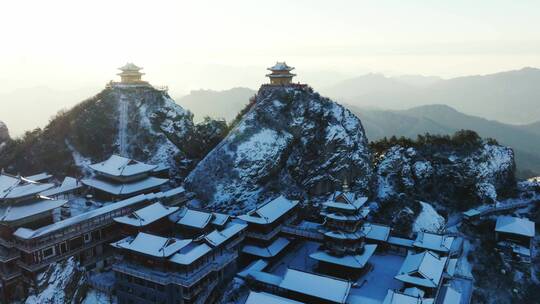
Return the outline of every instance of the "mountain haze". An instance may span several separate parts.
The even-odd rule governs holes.
[[[523,124],[536,122],[540,116],[540,69],[526,67],[522,69],[492,74],[461,77],[444,80],[426,78],[425,81],[411,81],[406,78],[394,77],[387,77],[380,74],[370,74],[343,81],[324,90],[323,93],[331,97],[346,103],[358,106],[370,106],[385,109],[404,109],[421,105],[436,104],[445,104],[465,113],[513,124]]]
[[[233,89],[219,91],[209,90],[197,90],[191,91],[188,95],[176,98],[177,103],[193,112],[196,120],[201,120],[203,117],[208,116],[216,118],[223,118],[228,121],[232,121],[240,110],[248,103],[249,98],[255,95],[256,91],[246,88],[231,88]]]

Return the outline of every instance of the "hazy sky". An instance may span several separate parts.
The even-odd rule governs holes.
[[[264,81],[265,68],[277,60],[284,60],[297,68],[299,80],[321,85],[367,72],[382,72],[390,75],[403,74],[437,75],[447,77],[471,74],[480,74],[540,65],[540,1],[479,1],[462,0],[443,1],[413,0],[380,1],[338,0],[268,1],[245,0],[195,1],[14,1],[0,0],[0,93],[26,87],[45,86],[57,89],[102,86],[117,73],[116,68],[130,60],[145,68],[146,78],[155,84],[169,84],[173,92],[186,92],[191,89],[204,88],[224,89],[233,86],[253,86]]]

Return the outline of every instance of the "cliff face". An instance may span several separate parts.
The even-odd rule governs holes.
[[[267,196],[283,193],[295,197],[302,197],[322,195],[341,186],[345,178],[359,191],[367,194],[372,171],[370,155],[365,134],[359,119],[346,109],[306,87],[272,87],[266,86],[261,88],[249,109],[236,124],[227,137],[202,160],[190,174],[186,180],[187,187],[197,193],[211,208],[236,213],[247,211]]]
[[[102,160],[114,153],[153,163],[164,163],[170,165],[174,175],[180,179],[211,147],[205,147],[209,144],[214,144],[222,138],[227,130],[226,123],[217,121],[206,121],[200,126],[193,124],[192,114],[175,103],[166,92],[149,87],[115,87],[107,88],[91,98],[77,105],[69,111],[59,113],[43,130],[36,130],[27,134],[0,152],[0,167],[27,174],[43,170],[59,174],[76,174],[81,172],[88,163]],[[210,129],[214,132],[204,134],[204,141],[198,131]]]

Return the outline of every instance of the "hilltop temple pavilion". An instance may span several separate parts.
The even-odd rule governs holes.
[[[122,72],[117,74],[121,77],[121,83],[126,84],[145,84],[146,82],[142,80],[142,75],[144,75],[145,74],[139,71],[143,69],[141,68],[132,63],[126,63],[126,64],[118,69]]]
[[[278,62],[273,66],[267,69],[272,73],[265,75],[270,78],[270,83],[273,85],[287,85],[292,83],[292,78],[297,75],[290,72],[295,68],[289,66],[284,62]]]

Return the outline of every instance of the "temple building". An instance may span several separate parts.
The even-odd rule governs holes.
[[[169,216],[169,220],[174,223],[177,227],[184,237],[195,237],[209,232],[213,229],[223,229],[230,219],[231,219],[229,215],[218,213],[192,209],[183,206],[179,211]]]
[[[131,159],[112,154],[110,158],[102,162],[90,165],[90,169],[93,170],[95,176],[82,180],[83,184],[93,189],[97,195],[109,199],[127,198],[138,194],[150,192],[159,188],[168,182],[168,179],[154,177],[160,166],[147,164]]]
[[[53,223],[53,211],[66,204],[67,200],[59,200],[53,199],[40,195],[41,192],[54,188],[55,185],[51,183],[41,183],[19,176],[13,176],[2,172],[0,175],[0,276],[1,301],[8,302],[20,295],[21,291],[21,286],[22,271],[18,265],[21,259],[21,252],[16,248],[15,239],[13,235],[15,231],[23,227],[37,228],[48,224]],[[38,180],[44,180],[46,179],[34,178]]]
[[[121,73],[116,74],[121,77],[121,83],[124,84],[147,84],[147,82],[142,80],[142,75],[144,75],[145,74],[139,71],[143,69],[141,68],[132,63],[126,63],[124,66],[120,67]]]
[[[371,232],[373,239],[380,239],[385,242],[388,237],[389,229],[382,229],[377,225],[374,229],[373,224],[364,227],[364,221],[368,214],[370,209],[364,206],[367,201],[367,197],[357,197],[354,193],[350,191],[346,182],[343,186],[343,191],[336,192],[330,201],[323,203],[321,215],[324,219],[324,226],[320,229],[324,236],[324,244],[319,251],[315,252],[310,255],[311,258],[317,260],[322,271],[336,275],[348,277],[354,274],[359,275],[361,270],[366,266],[369,259],[374,253],[378,244],[366,244],[366,234]]]
[[[244,238],[244,232],[247,225],[239,222],[231,222],[223,230],[216,230],[195,239],[181,239],[173,237],[165,237],[141,232],[135,236],[128,237],[112,244],[117,253],[117,261],[113,266],[116,279],[116,292],[119,303],[211,303],[215,302],[219,290],[218,286],[222,286],[231,278],[235,271],[239,247]]]
[[[295,68],[289,66],[284,62],[275,62],[277,63],[273,66],[266,69],[272,72],[271,73],[266,75],[266,76],[270,78],[270,83],[273,85],[287,85],[292,83],[292,78],[297,75],[290,72]]]
[[[248,261],[254,258],[272,259],[281,253],[290,244],[290,240],[280,235],[283,227],[293,222],[297,217],[296,207],[299,201],[292,201],[282,196],[268,202],[251,211],[247,214],[239,216],[238,218],[248,223],[248,229],[246,243],[242,250]]]
[[[444,276],[443,275],[448,259],[447,257],[442,257],[431,251],[425,251],[421,253],[417,253],[409,252],[402,265],[398,273],[395,277],[395,279],[404,283],[406,287],[417,287],[431,293],[436,293],[436,291],[440,286],[443,281]]]
[[[533,240],[535,236],[535,223],[526,218],[521,218],[509,216],[500,216],[497,218],[495,230],[497,243],[497,248],[502,251],[504,258],[510,261],[516,261],[530,263],[532,259],[531,251]]]

